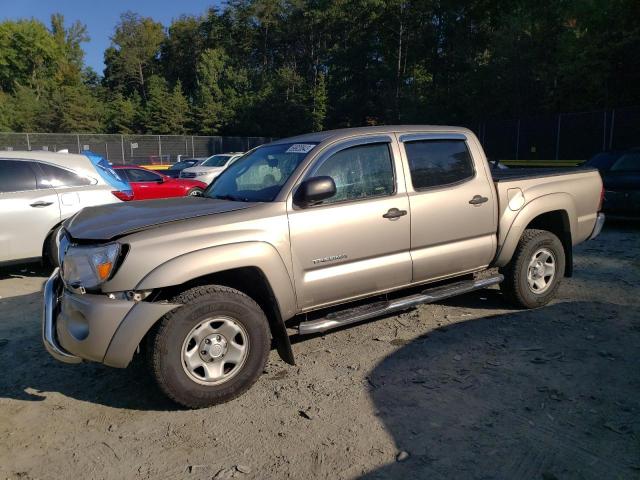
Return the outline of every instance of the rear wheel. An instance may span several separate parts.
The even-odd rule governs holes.
[[[203,192],[203,189],[196,187],[194,187],[187,192],[187,196],[202,196]]]
[[[240,395],[250,388],[263,371],[270,349],[270,334],[267,320],[262,310],[251,298],[241,292],[227,287],[211,285],[198,287],[186,291],[174,298],[171,302],[184,304],[181,308],[169,313],[163,317],[156,328],[149,336],[148,360],[155,379],[163,392],[177,403],[190,408],[200,408],[226,402]]]
[[[510,263],[500,271],[506,277],[500,288],[509,300],[516,305],[527,308],[534,308],[544,306],[555,296],[565,269],[565,255],[562,243],[556,235],[548,231],[533,229],[527,229],[523,234]]]

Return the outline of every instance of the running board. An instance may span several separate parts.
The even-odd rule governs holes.
[[[320,319],[302,322],[297,326],[299,335],[305,335],[319,333],[376,317],[405,310],[420,304],[430,303],[491,286],[502,282],[504,278],[501,274],[491,277],[475,280],[460,281],[424,290],[420,293],[389,301],[380,301],[367,305],[347,309],[331,313]]]

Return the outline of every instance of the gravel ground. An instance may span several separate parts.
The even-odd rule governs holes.
[[[232,403],[197,411],[181,410],[163,398],[141,369],[116,370],[92,364],[70,366],[57,363],[45,353],[40,341],[40,291],[46,272],[22,267],[0,272],[0,478],[186,478],[190,479],[313,478],[369,478],[640,479],[640,225],[610,225],[599,238],[576,248],[574,278],[564,280],[557,301],[536,311],[514,310],[505,305],[498,290],[486,290],[296,343],[297,367],[286,366],[273,351],[265,374],[249,392]]]

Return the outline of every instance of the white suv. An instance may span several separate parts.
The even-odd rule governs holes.
[[[57,229],[61,223],[84,207],[117,202],[134,199],[129,184],[121,179],[106,160],[94,154],[83,155],[35,151],[19,152],[0,152],[0,264],[21,263],[47,257],[52,263],[56,264],[55,246]]]
[[[209,184],[226,168],[242,156],[245,153],[239,152],[231,152],[233,153],[216,154],[206,159],[204,162],[197,166],[187,168],[181,171],[180,178],[193,179]]]

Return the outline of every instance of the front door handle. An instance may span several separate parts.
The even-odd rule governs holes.
[[[488,198],[480,195],[476,195],[467,203],[474,205],[479,205],[488,201]]]
[[[388,212],[383,215],[383,218],[389,219],[393,219],[398,218],[407,214],[407,210],[400,210],[396,208],[392,208],[388,210]]]
[[[38,201],[31,204],[29,205],[32,207],[36,208],[40,208],[52,205],[54,203],[52,202]]]

